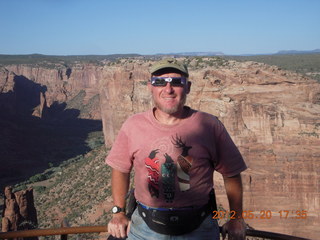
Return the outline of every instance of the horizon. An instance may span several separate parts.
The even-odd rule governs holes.
[[[202,57],[209,57],[230,56],[250,56],[269,55],[273,55],[306,54],[320,54],[320,49],[302,50],[295,50],[291,49],[293,50],[280,50],[276,52],[270,53],[265,53],[245,54],[247,53],[241,54],[225,54],[222,52],[199,52],[195,51],[191,52],[183,52],[161,53],[150,54],[130,53],[123,53],[101,54],[80,54],[62,55],[64,54],[59,55],[45,54],[40,53],[12,54],[4,54],[0,53],[0,56],[30,56],[34,55],[52,57],[59,57],[88,56],[103,56],[124,55],[131,55],[146,56],[177,55],[183,57],[187,56]]]
[[[113,1],[94,0],[89,2],[84,0],[54,1],[32,0],[24,3],[18,0],[2,0],[0,6],[3,10],[0,16],[3,36],[0,40],[0,55],[25,55],[36,54],[58,56],[131,54],[148,55],[201,52],[221,52],[225,55],[248,55],[275,54],[281,51],[311,51],[320,48],[320,31],[318,31],[320,1],[312,0],[278,0],[261,1],[247,0],[241,1],[231,0],[227,2],[204,0],[199,1],[189,0],[181,2],[180,0],[172,1],[151,2],[146,0],[132,1],[127,0]]]

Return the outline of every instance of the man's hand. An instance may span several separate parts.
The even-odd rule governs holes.
[[[108,231],[113,237],[120,238],[125,238],[128,234],[130,225],[130,221],[129,220],[124,213],[120,212],[121,213],[114,214],[113,217],[108,224]]]
[[[246,225],[245,221],[241,218],[239,219],[232,219],[225,223],[222,227],[222,234],[223,240],[225,239],[226,235],[227,232],[228,234],[228,240],[245,240],[246,232]]]

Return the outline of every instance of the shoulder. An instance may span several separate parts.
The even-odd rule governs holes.
[[[134,114],[127,118],[126,122],[130,122],[143,121],[147,119],[149,115],[150,111],[145,111],[147,112],[142,112]]]
[[[217,124],[221,123],[217,116],[214,115],[209,113],[196,110],[191,109],[191,111],[193,111],[194,116],[197,121],[206,122],[212,124]]]
[[[139,126],[140,125],[144,123],[149,120],[150,111],[146,111],[146,112],[137,113],[133,115],[132,115],[126,119],[122,126],[122,129],[126,129]]]
[[[222,133],[226,131],[224,124],[220,121],[218,117],[212,114],[205,112],[195,110],[191,110],[194,111],[193,116],[194,114],[193,121],[194,119],[193,123],[203,126],[208,132],[213,133],[214,133],[215,136],[219,136]]]

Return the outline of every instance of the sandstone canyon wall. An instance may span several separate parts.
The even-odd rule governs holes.
[[[0,150],[0,189],[7,185],[12,185],[26,180],[36,174],[41,173],[53,165],[57,166],[62,162],[81,155],[91,150],[86,141],[91,131],[102,131],[99,91],[95,83],[99,78],[97,74],[103,72],[98,70],[99,66],[87,65],[75,65],[71,68],[60,65],[51,68],[35,65],[13,65],[0,67]]]
[[[319,226],[320,216],[320,139],[320,85],[317,81],[271,66],[259,63],[249,62],[242,63],[231,61],[220,64],[209,64],[200,66],[190,59],[183,59],[190,62],[190,77],[192,88],[186,104],[199,110],[214,114],[223,122],[246,160],[249,169],[243,173],[244,191],[244,209],[255,213],[255,219],[245,219],[253,228],[290,234],[305,237],[320,236]],[[132,114],[149,109],[152,105],[146,82],[149,77],[148,68],[152,62],[144,59],[123,59],[117,64],[94,65],[90,64],[81,64],[53,69],[22,65],[5,66],[0,72],[0,93],[4,94],[13,90],[15,76],[22,76],[47,88],[39,94],[39,105],[34,114],[41,117],[43,109],[52,105],[55,101],[63,102],[76,96],[81,90],[85,92],[85,104],[98,95],[99,102],[92,109],[80,117],[98,119],[102,119],[106,145],[111,145],[123,121]],[[224,208],[228,208],[221,177],[216,173],[215,180],[218,201]],[[261,211],[272,211],[272,219],[260,219]],[[307,219],[296,219],[298,211],[307,210]],[[280,210],[290,210],[288,218],[280,218],[279,214]],[[8,111],[14,111],[14,107],[7,107]]]
[[[85,90],[84,104],[88,104],[88,102],[98,96],[99,92],[99,79],[102,79],[103,68],[92,65],[85,65],[75,64],[72,69],[61,65],[57,65],[56,68],[48,68],[26,65],[10,65],[5,67],[0,70],[0,93],[15,92],[15,84],[19,83],[20,80],[30,81],[42,87],[42,91],[37,91],[38,96],[34,96],[39,99],[38,106],[39,109],[35,109],[33,115],[41,117],[43,108],[50,108],[55,102],[60,103],[66,102],[76,96],[81,90]],[[90,113],[79,117],[93,119],[100,119],[100,110],[99,101],[91,106]],[[6,103],[9,105],[13,103]]]

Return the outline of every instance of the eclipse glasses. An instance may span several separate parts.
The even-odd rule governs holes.
[[[183,77],[152,77],[151,80],[151,84],[154,86],[166,86],[167,83],[169,83],[174,87],[182,87],[187,84],[187,78]]]

